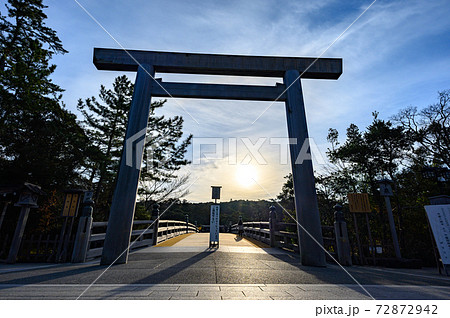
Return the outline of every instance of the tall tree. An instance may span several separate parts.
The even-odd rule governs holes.
[[[416,148],[414,160],[422,162],[425,160],[427,164],[450,166],[450,90],[445,90],[438,93],[438,102],[418,111],[417,107],[409,107],[399,112],[394,118],[407,132],[413,142],[419,143],[420,147]]]
[[[75,116],[66,110],[60,101],[61,88],[52,82],[50,76],[57,67],[49,62],[54,54],[66,53],[55,31],[45,25],[46,17],[42,0],[8,0],[5,6],[6,14],[0,14],[0,177],[3,183],[27,181],[38,183],[45,188],[64,187],[77,182],[77,172],[84,160],[86,140],[82,129],[78,126]]]
[[[99,96],[100,102],[94,97],[78,101],[78,108],[81,112],[84,118],[82,124],[91,142],[97,150],[96,154],[87,165],[87,177],[94,191],[94,200],[99,206],[108,202],[113,190],[115,175],[117,171],[120,159],[126,128],[133,90],[133,86],[126,76],[120,76],[115,79],[112,89],[108,89],[101,84]]]
[[[190,163],[185,158],[185,153],[192,140],[192,135],[188,136],[182,141],[184,119],[180,116],[175,116],[171,119],[164,116],[157,116],[155,113],[157,109],[163,107],[166,101],[161,101],[152,103],[148,125],[143,164],[143,168],[141,173],[140,188],[139,193],[147,204],[147,211],[153,202],[165,200],[171,198],[180,198],[187,194],[186,184],[190,174],[179,176],[177,172],[184,166]]]
[[[1,88],[15,95],[16,98],[23,99],[32,95],[45,96],[50,95],[54,95],[61,92],[61,88],[52,82],[49,77],[54,71],[57,65],[51,65],[50,60],[54,54],[61,53],[67,53],[62,44],[55,31],[44,24],[47,17],[43,11],[46,7],[41,0],[8,0],[6,6],[7,15],[0,15],[0,74],[1,72],[0,82]]]
[[[347,138],[344,144],[328,151],[328,157],[332,163],[343,162],[345,167],[349,168],[354,175],[359,175],[363,177],[363,182],[367,184],[372,192],[375,192],[377,186],[376,179],[386,174],[393,180],[397,179],[395,175],[407,157],[405,154],[411,150],[412,144],[410,140],[402,127],[396,127],[389,121],[382,120],[378,118],[378,113],[374,111],[372,123],[367,127],[365,132],[361,132],[356,125],[351,124],[347,130]],[[338,138],[329,135],[328,139]]]
[[[124,140],[133,91],[133,84],[125,75],[115,78],[112,89],[107,89],[102,85],[100,89],[99,99],[92,97],[85,100],[79,100],[78,107],[84,118],[82,123],[92,143],[97,148],[97,153],[87,165],[87,175],[95,192],[97,217],[105,219],[108,214],[113,193]],[[156,101],[151,104],[150,115],[148,120],[147,137],[144,149],[144,161],[142,166],[139,192],[141,199],[145,201],[143,214],[148,212],[154,202],[166,199],[175,194],[180,198],[183,193],[183,187],[187,180],[186,176],[178,176],[177,171],[189,162],[183,158],[192,139],[191,135],[182,141],[183,118],[177,116],[167,119],[163,116],[157,116],[154,111],[164,105],[165,101]]]

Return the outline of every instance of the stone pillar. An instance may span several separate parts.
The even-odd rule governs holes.
[[[17,257],[20,247],[27,221],[30,210],[30,206],[22,206],[21,209],[20,215],[16,227],[14,235],[10,248],[7,260],[6,262],[9,264],[12,264],[16,262]]]
[[[272,206],[268,209],[270,209],[269,216],[269,220],[270,240],[270,246],[272,247],[276,247],[276,240],[275,233],[277,230],[277,220],[276,207],[274,206]]]
[[[303,265],[317,266],[326,266],[324,250],[322,249],[323,241],[320,218],[316,194],[312,162],[311,158],[304,158],[307,151],[301,152],[302,148],[309,150],[308,132],[307,127],[306,117],[299,74],[298,70],[287,70],[284,76],[284,83],[288,88],[286,92],[286,108],[288,132],[289,138],[295,138],[297,142],[290,145],[290,151],[293,179],[296,212],[297,220],[301,226],[298,226],[298,233],[299,247],[301,259]]]
[[[89,244],[92,226],[93,218],[93,210],[92,191],[90,191],[85,193],[83,205],[82,213],[79,220],[72,256],[71,262],[76,263],[85,262],[87,253],[89,249]]]
[[[1,228],[4,218],[5,217],[8,206],[11,203],[9,202],[4,202],[4,204],[1,215],[0,216],[0,231],[1,229]]]
[[[108,265],[113,263],[120,264],[127,262],[134,215],[140,170],[143,154],[143,150],[150,108],[151,96],[151,90],[154,74],[154,70],[153,66],[147,65],[141,65],[138,69],[136,78],[124,145],[122,153],[116,186],[113,197],[102,255],[101,264]]]
[[[391,207],[390,200],[389,196],[384,196],[388,217],[393,243],[394,248],[397,260],[402,258],[398,241],[397,234],[395,226],[395,222],[393,216],[392,208]]]
[[[334,207],[335,211],[334,215],[335,219],[334,226],[336,242],[336,246],[337,250],[338,260],[341,265],[348,266],[352,266],[351,256],[350,243],[349,245],[348,233],[346,223],[342,211],[342,206],[337,203]]]
[[[159,219],[159,204],[155,204],[153,205],[152,216],[153,221],[154,219],[153,228],[152,241],[152,245],[157,245],[158,243],[158,237]]]

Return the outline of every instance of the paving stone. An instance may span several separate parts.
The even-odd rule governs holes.
[[[163,300],[169,300],[173,295],[173,293],[171,292],[153,292],[146,296],[148,299]]]
[[[185,292],[198,291],[207,292],[220,291],[220,290],[219,286],[204,286],[200,285],[192,286],[185,286],[181,285],[177,291],[180,292]]]
[[[164,285],[158,286],[160,285],[154,285],[156,286],[142,287],[143,290],[156,291],[177,291],[180,287],[180,285]]]
[[[101,296],[84,296],[84,295],[79,298],[81,300],[111,300],[116,299],[120,296],[117,295]]]
[[[170,296],[169,300],[201,300],[198,297],[194,296],[187,296],[175,295],[171,297]]]
[[[118,300],[149,300],[149,297],[145,296],[120,296],[114,299]]]
[[[264,296],[250,297],[246,297],[241,300],[273,300],[270,296],[266,295],[268,296]]]
[[[220,288],[220,290],[225,292],[230,291],[236,291],[253,292],[262,292],[261,288],[256,286],[225,286],[221,285]]]
[[[198,299],[209,300],[214,300],[212,299],[219,300],[220,300],[222,295],[224,295],[220,292],[204,292],[200,291],[197,296]]]
[[[281,296],[272,296],[271,294],[270,298],[274,300],[298,300],[294,297],[290,296],[291,297]]]
[[[223,291],[219,294],[223,297],[235,297],[239,298],[244,297],[246,296],[241,292],[243,291]]]
[[[247,297],[253,297],[251,298],[258,297],[262,297],[266,298],[270,296],[270,294],[266,292],[260,290],[259,292],[253,291],[243,291],[243,294]]]

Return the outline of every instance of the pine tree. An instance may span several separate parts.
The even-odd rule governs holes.
[[[165,100],[152,103],[148,126],[140,184],[139,193],[146,204],[146,210],[150,210],[154,202],[159,202],[171,198],[180,198],[189,193],[185,186],[190,175],[178,176],[177,172],[182,167],[190,163],[184,158],[187,148],[191,144],[192,138],[192,134],[180,142],[183,135],[182,129],[184,120],[181,116],[166,119],[165,116],[155,116],[156,109],[162,107],[166,101]]]
[[[6,15],[0,14],[0,179],[2,183],[14,183],[26,181],[37,183],[45,188],[65,187],[78,182],[78,172],[84,160],[86,139],[83,130],[78,126],[75,115],[68,112],[60,101],[62,89],[51,81],[50,76],[57,67],[49,62],[54,54],[66,53],[55,31],[45,25],[46,17],[42,0],[8,0],[5,5]]]
[[[101,210],[108,210],[108,205],[114,189],[114,183],[120,159],[126,128],[133,90],[133,86],[126,76],[122,76],[115,79],[112,90],[107,89],[101,84],[99,96],[100,102],[94,97],[89,98],[84,101],[80,99],[78,103],[78,108],[81,112],[84,118],[83,125],[89,137],[91,142],[97,150],[96,155],[89,164],[89,183],[93,185],[95,205]]]
[[[61,88],[52,82],[49,77],[54,71],[57,65],[51,65],[50,60],[54,54],[61,53],[67,53],[62,44],[55,31],[45,25],[45,20],[47,17],[43,11],[47,7],[43,5],[42,0],[8,0],[8,4],[5,4],[8,14],[0,17],[0,45],[1,49],[0,54],[0,82],[1,88],[13,94],[17,99],[24,99],[31,95],[45,96],[50,95],[54,95],[61,92]]]
[[[99,99],[92,97],[85,100],[79,100],[78,107],[84,118],[82,123],[92,143],[97,148],[97,153],[88,164],[89,179],[94,189],[94,198],[96,202],[96,218],[106,218],[109,211],[124,142],[128,117],[133,91],[133,84],[125,75],[115,78],[112,89],[107,89],[102,85],[100,89]],[[192,135],[181,141],[183,121],[179,116],[167,119],[163,116],[155,116],[155,110],[163,106],[166,101],[157,101],[152,103],[148,122],[147,137],[144,152],[144,161],[142,167],[139,193],[147,203],[144,210],[150,208],[153,202],[164,199],[175,193],[179,194],[180,190],[186,181],[188,177],[178,177],[176,173],[182,166],[188,164],[184,157],[187,148],[191,141]]]

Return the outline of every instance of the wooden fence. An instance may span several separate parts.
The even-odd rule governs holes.
[[[56,234],[51,235],[42,234],[38,235],[27,235],[23,237],[18,258],[20,262],[57,262],[58,248],[61,248],[60,236]],[[159,220],[158,225],[158,235],[156,244],[185,233],[192,233],[198,231],[194,224],[189,223],[186,227],[186,222],[182,221],[166,220]],[[107,222],[92,222],[92,226],[89,232],[87,251],[85,261],[101,256],[106,233]],[[147,246],[153,245],[153,226],[148,228],[153,222],[153,220],[135,220],[133,223],[133,229],[131,237],[131,250]],[[73,233],[66,243],[67,249],[63,257],[58,258],[60,262],[70,261],[72,254],[72,249],[75,243],[76,233]],[[11,238],[8,234],[0,238],[0,258],[6,259],[8,254]]]
[[[57,234],[33,234],[29,235],[25,235],[22,239],[21,246],[18,256],[19,262],[54,262],[58,251],[59,235]],[[1,244],[0,247],[0,255],[3,260],[7,257],[9,250],[9,245],[12,238],[8,234],[0,239]],[[71,247],[73,243],[73,236],[67,243]]]

